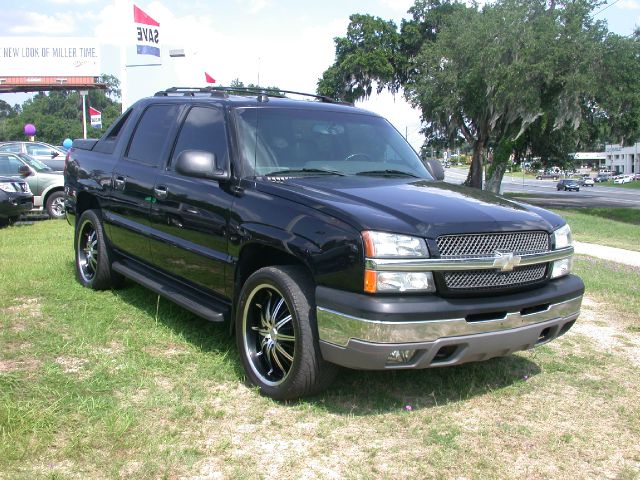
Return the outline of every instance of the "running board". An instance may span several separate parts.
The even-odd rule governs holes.
[[[197,290],[183,285],[156,271],[152,271],[132,261],[124,260],[112,262],[112,269],[117,272],[150,290],[166,298],[206,320],[213,322],[223,322],[229,317],[229,306],[210,297]],[[162,278],[164,282],[151,277]]]

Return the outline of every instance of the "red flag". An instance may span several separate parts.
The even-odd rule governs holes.
[[[139,23],[148,25],[153,26],[160,26],[160,24],[155,20],[138,7],[135,5],[133,5],[134,9],[134,23]]]
[[[216,83],[216,80],[206,72],[205,73],[205,79],[206,83]]]

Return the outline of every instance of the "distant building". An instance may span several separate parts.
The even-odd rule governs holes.
[[[577,152],[569,155],[574,158],[574,165],[580,170],[585,170],[589,169],[598,170],[605,168],[606,156],[606,152]]]
[[[639,154],[640,148],[640,143],[636,143],[635,145],[627,147],[623,147],[619,145],[606,145],[605,150],[606,158],[605,163],[605,167],[618,174],[631,174],[640,172],[640,158]]]

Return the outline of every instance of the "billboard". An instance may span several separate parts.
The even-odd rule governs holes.
[[[96,39],[85,37],[0,37],[0,76],[15,77],[43,76],[78,77],[98,77],[101,73],[100,47]]]

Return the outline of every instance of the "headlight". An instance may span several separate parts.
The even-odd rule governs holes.
[[[551,277],[552,279],[567,275],[571,273],[573,262],[572,257],[563,259],[553,262],[552,269]]]
[[[573,245],[571,230],[568,224],[565,225],[554,231],[555,249],[565,248]]]
[[[372,259],[394,259],[429,258],[429,251],[423,238],[383,232],[366,231],[362,233],[363,237],[366,257]],[[435,284],[432,273],[428,271],[424,272],[381,271],[365,269],[364,291],[370,293],[431,292],[435,291]]]
[[[426,245],[422,238],[383,232],[367,231],[362,233],[364,241],[366,258],[387,258],[410,257],[417,257],[426,258],[430,256]]]
[[[381,272],[367,270],[365,276],[365,291],[372,293],[425,292],[431,292],[435,291],[435,283],[431,272]]]
[[[9,182],[0,182],[0,190],[2,190],[6,192],[16,192],[17,190],[13,183]]]

